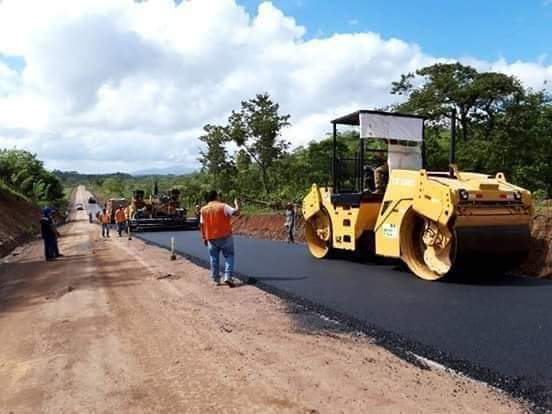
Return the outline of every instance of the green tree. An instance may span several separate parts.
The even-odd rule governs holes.
[[[209,124],[204,126],[204,130],[205,134],[198,138],[206,145],[206,149],[200,152],[199,160],[204,170],[210,175],[213,185],[220,190],[225,191],[231,187],[233,173],[235,169],[232,159],[229,156],[226,146],[230,141],[227,128],[222,126]]]
[[[235,158],[235,162],[238,172],[244,172],[248,170],[251,166],[251,158],[247,152],[243,149],[241,149],[236,153]]]
[[[441,127],[447,123],[453,108],[456,110],[461,133],[465,141],[469,135],[471,121],[485,121],[491,129],[496,113],[500,111],[504,104],[523,92],[521,85],[515,78],[501,73],[491,72],[480,73],[474,68],[457,63],[447,64],[438,63],[421,69],[413,73],[402,75],[400,80],[392,83],[391,93],[408,96],[408,100],[397,108],[402,111],[415,112],[426,117],[433,126]]]
[[[279,104],[273,102],[268,93],[258,94],[255,98],[241,102],[241,108],[239,112],[233,111],[229,119],[228,135],[250,158],[258,166],[264,193],[268,194],[271,190],[270,171],[275,161],[284,155],[290,144],[280,138],[282,129],[290,125],[289,121],[290,115],[279,115]]]
[[[426,119],[426,154],[429,167],[435,169],[446,168],[449,137],[449,118],[452,108],[456,108],[462,139],[458,141],[457,160],[462,169],[490,173],[503,172],[515,182],[532,190],[541,190],[548,195],[552,194],[552,143],[551,98],[544,92],[525,89],[516,78],[500,73],[490,72],[481,73],[470,67],[457,63],[453,64],[437,64],[420,69],[414,74],[402,75],[400,81],[392,83],[392,93],[406,96],[407,100],[394,108],[400,111],[422,114]]]

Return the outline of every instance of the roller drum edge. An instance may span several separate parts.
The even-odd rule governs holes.
[[[455,228],[455,253],[453,269],[453,273],[473,272],[478,270],[498,274],[515,269],[528,255],[531,237],[529,226],[525,225],[502,225],[498,226],[461,226]]]

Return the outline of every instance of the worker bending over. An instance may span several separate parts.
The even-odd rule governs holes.
[[[224,282],[231,287],[233,286],[234,250],[234,246],[232,234],[231,216],[239,214],[239,206],[237,200],[234,200],[234,208],[220,201],[220,195],[215,191],[210,191],[206,196],[207,205],[202,208],[200,212],[200,224],[202,237],[204,242],[208,249],[210,259],[211,275],[215,286],[220,286],[219,261],[221,251],[225,259],[224,276]]]

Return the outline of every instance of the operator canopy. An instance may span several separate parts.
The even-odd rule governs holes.
[[[360,139],[382,139],[388,141],[388,165],[390,170],[397,169],[405,169],[416,170],[422,168],[422,154],[421,143],[423,142],[424,122],[424,118],[413,115],[379,111],[361,110],[331,121],[335,124],[342,124],[356,126],[360,126]],[[419,144],[421,145],[408,145],[411,143]]]

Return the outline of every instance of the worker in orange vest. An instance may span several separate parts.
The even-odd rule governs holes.
[[[116,210],[115,215],[115,220],[119,237],[122,237],[122,233],[125,229],[127,218],[125,211],[122,207],[120,207]]]
[[[109,227],[111,222],[111,218],[110,215],[106,209],[104,208],[101,213],[100,216],[100,220],[102,231],[102,237],[110,237],[109,234]]]
[[[231,216],[239,214],[239,206],[237,200],[234,200],[234,208],[220,201],[220,194],[216,191],[210,191],[206,196],[207,205],[202,208],[200,212],[200,220],[201,232],[203,240],[208,249],[210,259],[211,275],[215,286],[220,286],[219,261],[221,251],[225,260],[224,275],[224,283],[231,287],[233,286],[234,252],[234,246],[232,234]]]

